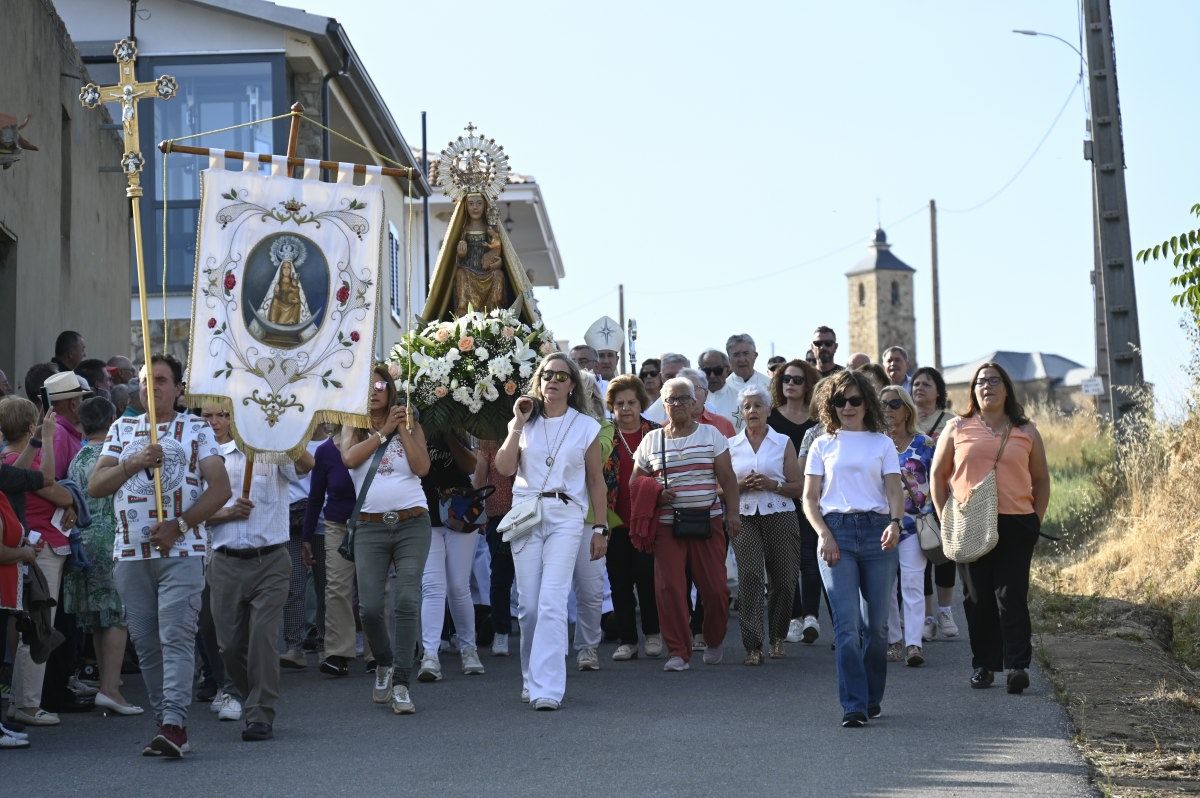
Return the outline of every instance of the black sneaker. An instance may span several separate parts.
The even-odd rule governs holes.
[[[1007,692],[1010,694],[1021,694],[1030,684],[1030,680],[1027,672],[1023,669],[1016,669],[1011,671],[1007,675]]]
[[[331,676],[342,677],[349,675],[350,670],[349,661],[346,657],[334,655],[331,655],[322,660],[319,666],[319,670],[323,673]]]
[[[842,728],[860,728],[866,725],[868,720],[867,715],[861,712],[852,712],[844,714],[841,724]]]
[[[980,667],[975,669],[970,679],[970,684],[972,688],[979,689],[991,688],[994,678],[993,672],[985,668]]]
[[[375,659],[367,659],[365,665],[365,672],[369,674],[375,673],[377,668],[377,663]]]
[[[868,707],[867,714],[869,719],[876,719],[881,715],[882,711],[881,706],[872,706]]]
[[[242,741],[265,741],[273,738],[273,730],[270,724],[263,722],[250,722],[242,732]]]

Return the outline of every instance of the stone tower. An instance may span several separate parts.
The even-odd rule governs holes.
[[[839,353],[844,359],[857,352],[864,352],[878,363],[884,350],[897,344],[906,350],[914,368],[917,363],[913,284],[914,269],[897,258],[891,251],[884,230],[876,229],[866,257],[847,273],[849,294],[849,348],[840,348]]]

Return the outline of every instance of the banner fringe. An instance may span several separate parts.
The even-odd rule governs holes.
[[[358,414],[332,410],[319,410],[314,413],[301,443],[286,451],[270,451],[257,449],[248,445],[238,431],[232,400],[225,396],[210,394],[186,393],[183,398],[187,407],[215,406],[229,413],[231,434],[240,451],[253,457],[256,462],[280,465],[294,461],[304,454],[318,424],[327,423],[360,428],[370,428],[370,417],[365,414]]]

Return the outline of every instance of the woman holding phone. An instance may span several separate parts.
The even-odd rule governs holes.
[[[514,475],[513,506],[535,499],[541,503],[541,520],[529,533],[511,541],[517,587],[521,634],[522,698],[539,711],[557,711],[565,694],[567,639],[567,601],[588,506],[606,508],[607,500],[599,439],[600,424],[588,415],[578,367],[563,353],[557,352],[545,356],[533,375],[532,397],[523,395],[514,403],[514,417],[507,436],[494,457],[496,470],[503,475]],[[605,556],[609,528],[599,521],[591,526],[590,550],[593,561]]]

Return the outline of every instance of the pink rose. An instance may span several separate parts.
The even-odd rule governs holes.
[[[439,385],[434,388],[434,395],[438,398],[444,398],[448,393],[447,387]]]
[[[511,339],[515,337],[515,329],[511,327],[504,326],[501,331],[502,337],[506,339]]]
[[[450,331],[444,328],[439,328],[434,335],[435,340],[440,343],[444,343],[450,339]]]
[[[401,370],[398,364],[394,363],[388,363],[388,371],[393,380],[398,380],[401,376]]]
[[[545,342],[539,347],[539,351],[543,356],[549,354],[554,351],[553,345],[549,342]]]
[[[463,337],[459,340],[458,347],[461,352],[467,352],[474,349],[475,343],[474,338],[468,335]]]

